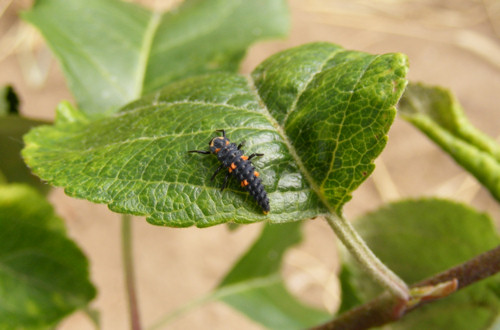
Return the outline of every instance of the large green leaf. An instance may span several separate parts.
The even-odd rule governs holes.
[[[499,202],[500,200],[500,146],[491,138],[472,126],[466,117],[461,106],[451,92],[443,88],[426,86],[421,84],[410,84],[400,102],[400,110],[403,117],[423,132],[436,143],[482,183]]]
[[[114,110],[123,105],[180,78],[202,73],[221,71],[235,72],[249,45],[257,40],[285,35],[288,29],[288,12],[285,0],[188,0],[172,12],[152,12],[131,3],[117,0],[38,0],[30,11],[22,16],[40,30],[60,61],[70,87],[81,109],[88,114],[102,113],[107,110]]]
[[[366,241],[372,251],[388,266],[408,283],[415,283],[451,267],[464,262],[500,244],[500,239],[490,218],[486,215],[478,212],[465,205],[438,199],[424,199],[399,202],[391,204],[356,220],[354,226]],[[405,316],[402,320],[392,325],[392,329],[454,329],[459,330],[488,329],[500,313],[500,275],[491,278],[475,284],[444,299],[422,307]],[[356,284],[358,296],[362,296],[367,300],[372,298],[381,290],[348,258],[346,267],[350,269],[350,277],[343,279]],[[352,289],[347,293],[352,296]]]
[[[394,117],[394,107],[405,85],[406,59],[402,54],[373,55],[345,50],[338,46],[325,43],[315,43],[291,49],[273,56],[258,67],[250,78],[235,74],[214,74],[195,77],[175,83],[156,93],[128,105],[109,117],[89,122],[64,120],[53,127],[43,127],[33,130],[25,137],[26,145],[23,154],[29,166],[42,178],[57,186],[63,186],[68,194],[106,204],[117,212],[145,215],[152,224],[174,226],[208,226],[229,221],[244,223],[268,219],[274,222],[294,221],[312,217],[325,212],[338,212],[354,190],[374,170],[373,162],[386,143],[386,133]],[[266,155],[254,160],[270,198],[271,212],[266,218],[249,196],[234,181],[225,192],[220,192],[221,180],[209,181],[211,172],[219,165],[215,157],[186,153],[193,149],[205,149],[216,129],[226,129],[229,138],[236,142],[246,140],[247,153],[260,152]]]
[[[78,247],[66,235],[62,221],[56,217],[50,204],[34,190],[26,185],[14,184],[10,185],[0,185],[0,329],[9,329],[51,326],[76,309],[85,307],[95,295],[95,289],[89,281],[87,260]]]
[[[282,277],[279,273],[284,253],[292,246],[300,242],[300,222],[277,225],[267,224],[260,237],[221,282],[215,293],[218,298],[255,321],[269,328],[278,329],[304,329],[325,321],[332,317],[328,313],[305,306],[301,303],[287,291]]]

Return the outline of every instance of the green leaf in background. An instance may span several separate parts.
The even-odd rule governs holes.
[[[350,197],[351,192],[374,170],[373,162],[386,143],[386,134],[394,117],[396,104],[405,85],[406,57],[400,54],[373,55],[345,50],[338,46],[326,43],[314,43],[288,50],[271,57],[256,69],[252,79],[236,74],[212,74],[190,78],[170,85],[158,92],[130,104],[109,117],[89,122],[63,122],[33,130],[25,137],[26,147],[23,152],[26,161],[37,175],[56,186],[63,186],[69,195],[107,204],[116,212],[145,215],[152,224],[172,226],[208,226],[230,221],[245,223],[268,219],[273,222],[295,221],[310,218],[326,212],[337,212]],[[270,198],[271,213],[265,217],[252,198],[234,181],[225,192],[220,192],[221,180],[210,181],[211,174],[219,164],[214,156],[188,154],[187,150],[206,149],[216,129],[226,129],[229,138],[236,142],[246,140],[246,153],[260,152],[266,155],[254,160]],[[288,120],[284,119],[281,112],[286,110]]]
[[[288,11],[285,0],[188,0],[172,11],[167,13],[153,12],[131,3],[115,0],[38,0],[30,11],[24,13],[23,17],[39,29],[59,59],[67,80],[80,108],[87,114],[97,114],[116,109],[121,106],[178,79],[202,73],[221,71],[235,72],[249,45],[258,40],[285,36],[288,29]]]
[[[301,242],[300,230],[301,222],[277,225],[267,224],[264,228],[262,234],[254,244],[225,277],[214,293],[218,298],[252,319],[268,328],[277,329],[304,329],[321,323],[331,318],[331,314],[304,305],[289,293],[280,274],[280,270],[284,253],[291,247]]]
[[[34,190],[25,184],[0,185],[0,329],[12,329],[53,326],[65,316],[79,308],[83,308],[94,298],[96,291],[89,281],[87,260],[78,247],[66,235],[62,221],[55,214],[50,204]]]
[[[0,90],[0,172],[2,173],[3,181],[12,183],[16,182],[29,184],[36,188],[42,193],[46,193],[50,188],[49,184],[42,183],[38,177],[34,176],[24,162],[21,156],[21,151],[23,147],[22,136],[28,132],[31,128],[48,123],[43,121],[30,119],[18,116],[19,99],[12,87],[8,86]]]
[[[426,86],[422,84],[410,84],[403,95],[399,106],[401,115],[424,133],[455,159],[455,161],[478,179],[499,202],[500,200],[500,147],[494,140],[472,126],[466,117],[461,106],[451,92],[443,88]]]
[[[41,182],[39,178],[33,175],[21,157],[21,151],[23,147],[23,142],[22,137],[31,129],[40,125],[47,124],[47,122],[20,117],[16,115],[10,115],[4,117],[0,116],[0,153],[1,157],[0,166],[0,171],[4,174],[6,181],[12,183],[16,182],[21,183],[26,183],[36,188],[42,193],[47,193],[51,185]]]
[[[360,296],[356,287],[352,282],[353,276],[349,266],[345,264],[342,264],[339,276],[341,296],[341,303],[339,308],[337,312],[339,315],[359,305],[363,302]]]
[[[12,86],[6,86],[0,89],[0,116],[5,116],[11,114],[19,114],[19,99],[17,95]]]
[[[500,239],[490,218],[465,205],[438,199],[421,199],[404,201],[391,204],[356,220],[354,225],[374,253],[391,269],[409,283],[414,283],[468,260],[479,254],[495,247],[500,243]],[[451,296],[418,309],[407,315],[400,321],[391,325],[390,329],[449,329],[460,330],[489,329],[500,312],[500,276],[496,275],[457,292]],[[351,272],[350,283],[355,283],[358,295],[363,296],[366,302],[381,291],[347,256],[346,265]]]
[[[154,325],[151,329],[162,329],[175,318],[209,302],[221,301],[226,303],[259,324],[271,329],[304,329],[321,323],[333,317],[326,312],[303,304],[287,290],[282,276],[280,272],[284,254],[292,247],[301,242],[301,221],[285,224],[266,224],[260,235],[254,243],[232,268],[217,287],[209,294],[182,307],[168,315]]]

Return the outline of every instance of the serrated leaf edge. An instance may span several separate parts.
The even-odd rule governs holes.
[[[286,114],[283,121],[283,126],[279,124],[270,112],[266,104],[260,95],[258,89],[253,80],[249,77],[247,77],[248,84],[250,88],[254,93],[259,103],[264,110],[264,114],[271,123],[283,140],[295,162],[307,181],[311,189],[318,197],[322,203],[328,210],[332,214],[338,214],[342,210],[337,210],[331,206],[326,197],[322,191],[322,188],[329,174],[325,175],[325,180],[318,186],[302,161],[284,129],[288,116],[295,111],[298,102],[300,98],[317,75],[323,72],[323,69],[327,63],[339,53],[348,51],[342,48],[341,48],[333,51],[331,55],[327,57],[317,71],[313,73],[297,94],[297,96],[294,100],[290,109]],[[356,83],[358,84],[372,63],[382,55],[374,55],[370,62],[366,64]],[[336,148],[333,153],[328,173],[330,173],[335,159]],[[342,124],[346,117],[345,114],[342,119]],[[338,134],[340,136],[342,129],[341,127]],[[350,103],[351,102],[347,102],[346,110]],[[350,191],[347,195],[349,196],[352,192]],[[324,215],[326,214],[320,214],[317,216]]]

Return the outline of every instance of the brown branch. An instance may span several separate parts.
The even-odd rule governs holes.
[[[411,301],[403,301],[393,296],[386,292],[369,302],[345,312],[333,320],[312,329],[331,329],[340,330],[344,329],[355,330],[367,329],[372,327],[379,326],[396,321],[412,310],[417,308],[432,300],[436,300],[476,282],[500,272],[500,246],[477,256],[466,262],[424,280],[411,286],[413,294],[421,289],[425,292],[430,292],[430,295],[413,295]],[[433,293],[432,288],[438,288]]]

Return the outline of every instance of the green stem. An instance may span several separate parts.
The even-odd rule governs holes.
[[[331,214],[326,217],[328,223],[332,228],[337,236],[353,256],[360,264],[366,272],[370,274],[373,278],[376,281],[394,295],[403,300],[407,301],[410,296],[409,289],[406,283],[394,273],[378,259],[351,225],[349,221],[340,216]]]
[[[245,294],[247,292],[259,288],[264,288],[281,282],[281,275],[276,274],[238,283],[218,287],[213,291],[198,298],[174,310],[164,317],[148,328],[148,330],[154,330],[165,327],[170,322],[190,311],[213,301],[221,300],[226,297]]]
[[[138,305],[136,293],[133,261],[132,244],[132,237],[131,233],[132,231],[131,216],[124,214],[122,217],[122,249],[125,283],[128,301],[131,329],[135,330],[139,330],[141,329]]]
[[[151,330],[156,330],[165,327],[165,325],[169,323],[188,312],[216,299],[213,293],[208,293],[210,294],[205,295],[190,302],[178,308],[161,319],[151,326],[146,329]]]

